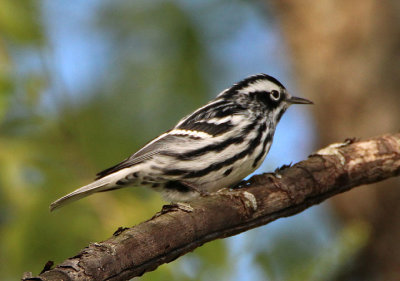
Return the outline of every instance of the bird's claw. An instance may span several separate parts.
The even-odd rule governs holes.
[[[193,211],[193,206],[192,208],[189,204],[180,202],[175,202],[177,203],[173,203],[165,205],[162,207],[161,211],[156,214],[155,217],[157,217],[163,214],[170,212],[178,211],[179,210],[189,213]]]

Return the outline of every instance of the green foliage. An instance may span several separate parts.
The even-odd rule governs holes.
[[[67,93],[50,87],[57,68],[45,61],[33,71],[19,71],[24,61],[19,54],[29,50],[41,58],[45,57],[47,52],[52,52],[50,45],[44,48],[41,44],[45,32],[39,23],[38,2],[0,1],[1,14],[0,27],[1,31],[0,50],[2,55],[0,87],[0,204],[0,276],[1,280],[14,279],[28,269],[37,274],[49,259],[59,262],[74,254],[90,242],[105,239],[119,226],[129,226],[147,219],[160,209],[162,202],[157,194],[140,189],[134,190],[123,190],[91,197],[54,213],[49,213],[48,204],[58,197],[92,180],[96,172],[121,160],[144,144],[149,138],[154,137],[208,98],[203,94],[208,92],[199,66],[199,61],[206,61],[206,54],[202,51],[195,28],[182,10],[172,3],[150,6],[148,11],[137,12],[137,5],[123,6],[114,5],[118,10],[103,8],[104,16],[98,17],[105,21],[93,23],[93,29],[105,27],[105,33],[120,38],[109,38],[121,51],[110,54],[110,67],[105,79],[93,81],[93,86],[87,92],[79,93],[82,97],[76,104]],[[55,112],[43,113],[43,102],[46,98],[54,105]],[[131,40],[143,46],[118,45],[123,41]],[[169,265],[158,270],[156,274],[171,272]],[[156,31],[162,23],[166,23],[155,37],[150,30]],[[147,13],[152,13],[153,19],[143,17]],[[11,44],[16,52],[9,50]],[[224,245],[219,242],[219,250]]]
[[[3,39],[6,39],[18,44],[38,44],[42,40],[42,36],[40,22],[36,20],[38,13],[38,8],[37,1],[31,0],[18,1],[8,0],[0,0],[0,34],[2,34]]]

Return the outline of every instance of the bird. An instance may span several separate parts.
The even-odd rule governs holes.
[[[234,84],[220,93],[215,98],[182,119],[172,128],[149,142],[142,148],[123,161],[98,173],[95,181],[76,190],[53,202],[49,207],[52,211],[66,204],[97,192],[109,191],[129,186],[145,186],[161,193],[165,200],[172,202],[189,202],[202,195],[211,193],[223,188],[232,188],[259,167],[265,158],[272,144],[276,127],[282,116],[291,104],[313,104],[310,100],[290,95],[282,83],[275,78],[266,74],[260,73],[246,78]]]

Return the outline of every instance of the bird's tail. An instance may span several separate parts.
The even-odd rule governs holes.
[[[50,207],[50,211],[52,211],[65,205],[72,202],[97,192],[112,190],[116,188],[115,183],[116,182],[111,180],[107,177],[106,177],[95,181],[76,190],[60,198],[52,203],[51,203]]]

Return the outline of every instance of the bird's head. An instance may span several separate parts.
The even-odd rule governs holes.
[[[242,105],[250,110],[262,111],[275,116],[277,122],[289,106],[293,104],[310,104],[314,103],[306,99],[290,95],[284,86],[275,78],[266,74],[258,74],[256,75],[250,76],[239,82],[222,92],[219,96],[220,97],[232,100]]]

